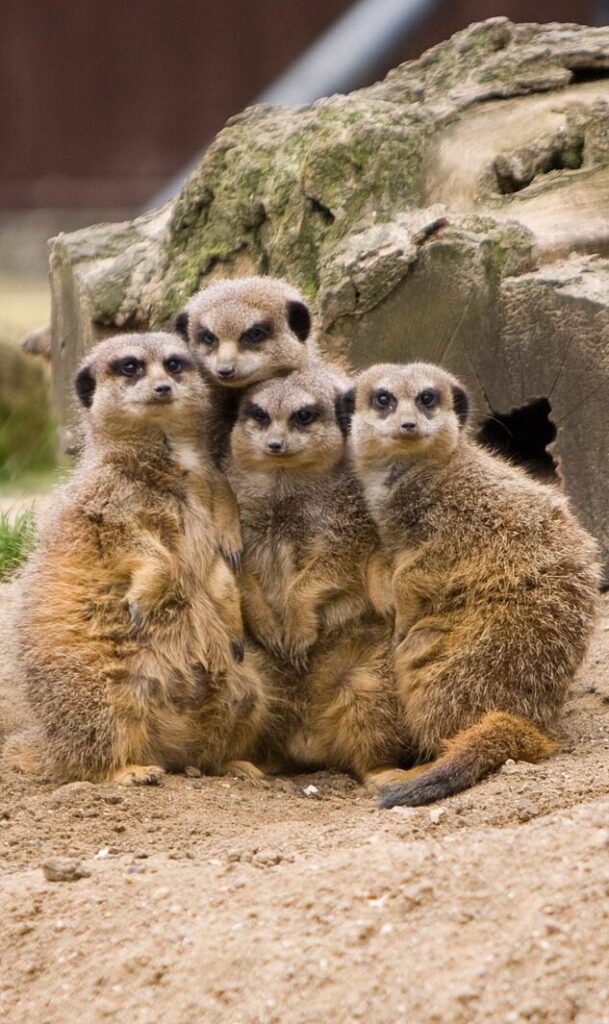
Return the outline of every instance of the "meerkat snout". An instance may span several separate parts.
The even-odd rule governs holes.
[[[282,453],[286,451],[286,442],[283,436],[278,438],[274,438],[267,441],[267,449],[271,454],[275,454]]]
[[[159,401],[171,401],[173,398],[173,389],[171,384],[163,381],[156,383],[153,387],[153,399]]]
[[[223,380],[228,380],[235,376],[236,368],[234,364],[227,365],[223,364],[218,367],[217,373],[219,378]]]

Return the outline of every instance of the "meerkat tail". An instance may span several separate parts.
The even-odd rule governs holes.
[[[427,804],[467,789],[498,768],[509,759],[522,760],[534,763],[552,754],[559,745],[528,720],[505,712],[487,712],[479,722],[445,742],[443,754],[422,774],[418,774],[410,780],[385,789],[380,801],[380,807],[389,808],[400,805],[415,806]]]

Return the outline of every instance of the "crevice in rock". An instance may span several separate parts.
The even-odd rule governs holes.
[[[522,467],[539,480],[546,482],[559,480],[557,465],[547,447],[555,440],[557,433],[556,427],[551,418],[551,405],[547,398],[543,397],[535,400],[506,414],[493,412],[480,426],[477,440],[484,446],[514,464]]]
[[[562,131],[546,144],[542,144],[534,148],[527,148],[511,153],[506,153],[498,155],[493,164],[498,190],[502,194],[512,194],[526,188],[536,177],[558,170],[577,170],[583,165],[585,141],[583,134]]]
[[[314,197],[308,196],[308,202],[311,210],[319,214],[325,223],[330,224],[334,223],[335,217],[331,210],[318,199]]]

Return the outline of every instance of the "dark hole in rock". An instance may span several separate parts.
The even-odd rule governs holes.
[[[318,214],[319,214],[324,222],[330,224],[334,223],[335,217],[331,210],[315,197],[309,197],[308,201],[311,209]]]
[[[603,66],[596,67],[592,66],[584,66],[580,67],[567,65],[572,75],[571,83],[574,84],[581,82],[589,82],[609,78],[609,67]]]
[[[556,428],[550,417],[551,407],[547,398],[540,398],[507,414],[495,413],[481,423],[477,441],[497,454],[520,466],[542,481],[558,481],[557,466],[546,446],[556,439]]]

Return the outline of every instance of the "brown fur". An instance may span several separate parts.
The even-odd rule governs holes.
[[[218,553],[215,498],[219,475],[199,442],[205,434],[206,387],[187,347],[178,337],[166,334],[124,335],[99,344],[90,354],[76,381],[84,406],[85,443],[80,464],[62,492],[21,577],[15,619],[18,669],[26,679],[29,701],[38,723],[35,730],[9,743],[8,759],[59,780],[155,781],[163,769],[179,769],[191,764],[215,772],[232,759],[248,758],[270,713],[270,698],[258,672],[260,656],[248,651],[242,664],[242,625],[238,589],[233,575]],[[137,362],[137,374],[126,375],[126,361]]]
[[[344,390],[348,382],[338,369],[323,362],[311,333],[311,314],[301,294],[284,280],[271,277],[249,277],[217,282],[194,295],[176,318],[176,328],[193,350],[211,387],[211,397],[214,407],[214,450],[219,458],[225,453],[231,428],[235,422],[239,395],[245,387],[308,368],[332,382],[338,390]],[[258,326],[262,334],[257,340],[251,336],[251,329]],[[222,368],[234,370],[232,376],[221,377]]]
[[[479,448],[465,430],[467,398],[458,381],[435,365],[376,365],[363,373],[358,382],[351,443],[355,462],[388,559],[387,587],[376,579],[375,591],[392,593],[397,644],[395,666],[408,724],[420,761],[442,756],[429,772],[388,792],[383,805],[424,803],[468,786],[511,756],[534,760],[549,754],[555,745],[544,733],[555,721],[575,671],[581,663],[595,619],[599,574],[595,543],[574,518],[563,495]],[[424,406],[422,395],[431,390],[435,396],[433,407]],[[385,408],[376,407],[384,394],[391,398]]]
[[[364,778],[386,766],[398,764],[404,752],[404,729],[391,666],[390,632],[384,622],[373,614],[366,592],[367,566],[378,540],[354,474],[345,459],[344,438],[336,417],[334,388],[311,373],[296,373],[255,387],[243,398],[232,437],[228,473],[240,507],[244,539],[242,590],[245,621],[253,636],[275,657],[282,675],[286,707],[283,734],[275,739],[279,757],[300,765],[342,768]],[[303,410],[315,411],[310,424],[297,420]]]

